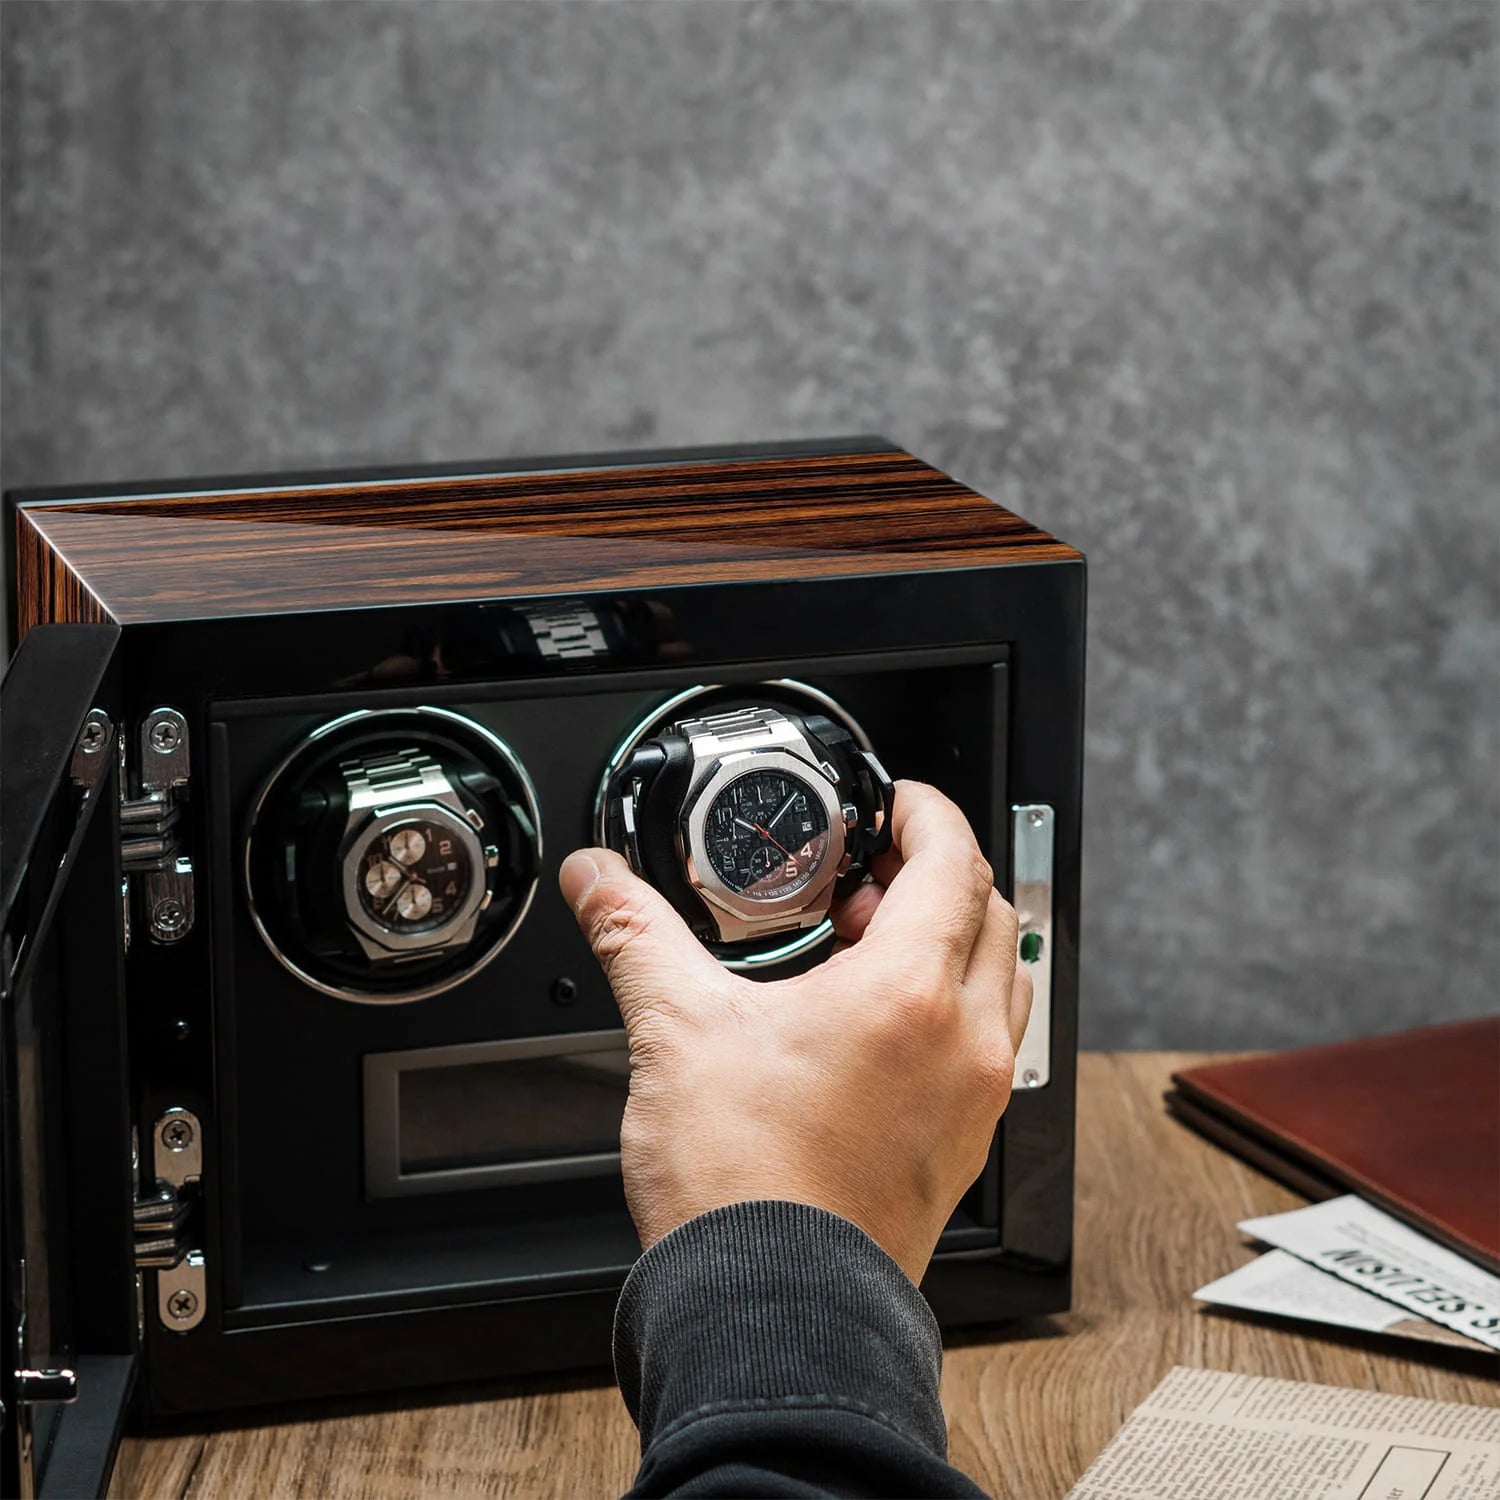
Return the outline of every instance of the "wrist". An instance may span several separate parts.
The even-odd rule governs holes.
[[[645,1251],[694,1218],[736,1205],[764,1201],[792,1203],[833,1215],[858,1228],[892,1259],[914,1285],[920,1284],[948,1211],[929,1204],[909,1186],[900,1191],[903,1174],[893,1168],[888,1174],[850,1164],[832,1140],[823,1152],[825,1170],[805,1152],[788,1150],[788,1129],[759,1129],[739,1113],[728,1135],[711,1127],[690,1133],[669,1145],[658,1136],[649,1153],[639,1153],[628,1140],[625,1155],[626,1196]]]

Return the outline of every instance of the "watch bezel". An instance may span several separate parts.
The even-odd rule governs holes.
[[[371,811],[345,838],[340,849],[341,877],[346,913],[352,927],[392,955],[434,952],[459,940],[464,929],[476,922],[488,890],[484,848],[472,826],[447,806],[435,800],[421,799]],[[460,906],[447,921],[419,932],[399,933],[383,926],[366,912],[360,896],[360,855],[370,839],[391,826],[418,818],[440,824],[457,834],[466,849],[471,866],[469,890]]]
[[[715,758],[712,770],[688,792],[680,822],[688,882],[711,906],[717,906],[742,923],[763,927],[792,914],[815,911],[820,918],[826,913],[830,893],[845,853],[846,841],[841,799],[818,763],[779,747],[738,750]],[[721,791],[741,776],[760,769],[779,769],[812,786],[822,803],[828,822],[829,844],[817,875],[801,888],[787,895],[764,901],[749,897],[729,886],[717,875],[709,858],[705,836],[706,811]]]

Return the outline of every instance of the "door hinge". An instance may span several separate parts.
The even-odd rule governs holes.
[[[95,707],[89,711],[81,728],[70,763],[70,777],[74,784],[86,793],[92,790],[110,759],[113,736],[113,726],[109,717],[102,709]]]
[[[150,938],[160,944],[174,944],[188,935],[195,921],[193,868],[189,851],[188,818],[191,764],[187,721],[178,710],[161,706],[144,717],[139,730],[135,795],[125,795],[129,777],[123,776],[120,812],[122,867],[138,895],[140,911]]]
[[[176,1106],[165,1111],[152,1126],[151,1187],[138,1193],[134,1206],[135,1261],[138,1272],[155,1272],[158,1316],[164,1328],[176,1333],[188,1333],[201,1322],[206,1308],[206,1264],[202,1249],[201,1195],[203,1154],[203,1130],[199,1118],[190,1110]]]

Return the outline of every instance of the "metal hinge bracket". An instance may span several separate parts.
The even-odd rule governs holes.
[[[142,719],[138,739],[138,794],[126,795],[124,777],[120,811],[122,867],[137,890],[148,933],[155,943],[177,943],[191,931],[195,918],[193,867],[187,848],[186,815],[191,768],[188,729],[184,716],[175,709],[160,706]]]
[[[155,1272],[157,1313],[164,1328],[176,1333],[188,1333],[202,1321],[206,1305],[206,1263],[200,1248],[201,1224],[198,1213],[203,1163],[203,1132],[201,1122],[191,1110],[172,1106],[156,1120],[152,1133],[153,1186],[139,1195],[134,1204],[135,1260],[138,1272]]]

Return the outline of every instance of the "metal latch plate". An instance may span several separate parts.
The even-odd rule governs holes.
[[[1052,1001],[1052,980],[1054,959],[1053,882],[1055,811],[1050,805],[1033,803],[1012,805],[1012,848],[1013,904],[1019,917],[1018,960],[1029,970],[1034,988],[1030,1020],[1016,1056],[1015,1088],[1028,1090],[1047,1086],[1050,1081]]]

